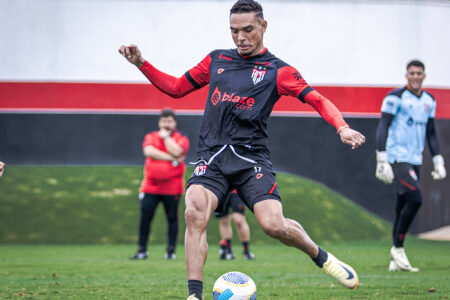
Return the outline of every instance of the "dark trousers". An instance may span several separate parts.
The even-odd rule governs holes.
[[[175,249],[178,232],[178,207],[180,195],[161,195],[141,193],[140,198],[140,204],[141,212],[139,230],[139,239],[138,244],[140,251],[146,251],[150,232],[151,232],[151,224],[157,207],[160,202],[163,203],[168,223],[168,247],[173,247]]]
[[[410,226],[422,203],[420,184],[419,180],[420,178],[420,165],[413,165],[406,163],[393,163],[393,168],[397,193],[396,215],[393,230],[393,244],[397,247],[403,247],[405,238]]]

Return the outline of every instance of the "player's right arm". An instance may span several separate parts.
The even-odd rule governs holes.
[[[290,66],[285,66],[278,69],[277,80],[278,95],[287,95],[295,97],[302,101],[310,105],[321,115],[323,119],[336,128],[337,132],[340,136],[342,142],[349,145],[354,149],[360,147],[365,141],[365,137],[357,131],[350,128],[343,118],[340,112],[333,103],[309,86],[304,79],[296,69]]]
[[[376,159],[377,163],[376,168],[376,172],[375,174],[378,179],[387,184],[393,183],[394,176],[392,168],[388,161],[386,149],[386,143],[388,135],[389,128],[395,115],[398,111],[400,99],[396,96],[392,95],[388,95],[384,100],[381,108],[382,114],[377,128],[376,135]]]
[[[187,94],[208,84],[209,82],[209,67],[211,60],[210,55],[206,56],[198,65],[191,69],[179,78],[172,76],[160,71],[143,58],[140,51],[136,45],[132,45],[128,46],[121,46],[119,49],[119,53],[123,55],[128,61],[136,66],[147,78],[151,83],[161,91],[172,97],[177,98],[183,97]]]

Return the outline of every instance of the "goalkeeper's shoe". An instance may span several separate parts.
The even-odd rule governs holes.
[[[195,296],[195,294],[191,295],[186,299],[189,300],[201,300]]]
[[[130,257],[130,259],[140,260],[147,259],[148,255],[148,252],[137,252],[136,254]]]
[[[397,247],[393,246],[390,251],[391,260],[395,263],[398,269],[403,271],[418,272],[419,270],[418,268],[414,267],[412,267],[407,257],[403,247]]]
[[[323,268],[324,272],[338,281],[342,285],[350,289],[355,289],[359,282],[358,277],[356,273],[352,267],[338,260],[335,256],[328,252],[328,257],[327,261],[323,264]]]
[[[247,260],[253,260],[255,259],[255,255],[249,251],[244,251],[244,258]]]

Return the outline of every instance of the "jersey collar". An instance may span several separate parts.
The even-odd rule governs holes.
[[[238,52],[236,48],[236,50],[239,56],[243,58],[255,58],[263,56],[264,54],[268,52],[267,49],[268,48],[264,48],[259,54],[252,56],[246,56],[239,54],[239,50]]]
[[[423,89],[420,90],[420,95],[418,96],[414,93],[412,92],[408,85],[406,85],[406,89],[412,94],[418,98],[420,99],[423,94]]]

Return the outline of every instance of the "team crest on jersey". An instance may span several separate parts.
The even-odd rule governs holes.
[[[267,68],[265,67],[259,66],[255,66],[253,69],[251,77],[253,81],[254,85],[255,85],[264,79],[264,77],[267,71]]]
[[[194,171],[194,174],[197,176],[201,176],[205,174],[207,169],[207,165],[197,165]]]
[[[410,169],[409,172],[410,176],[415,180],[417,181],[418,179],[416,172],[412,169]]]

